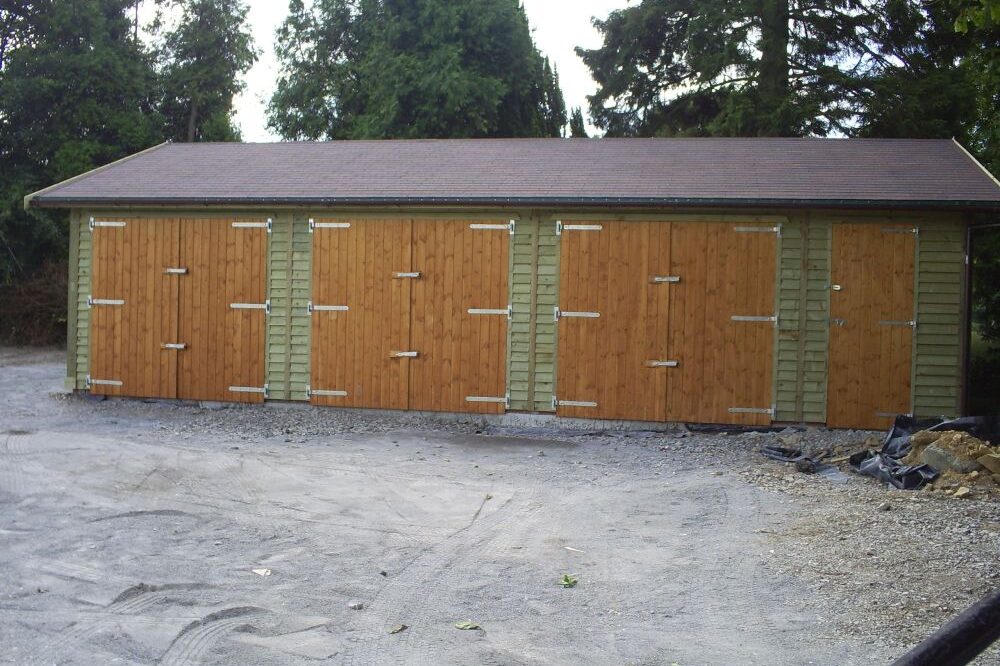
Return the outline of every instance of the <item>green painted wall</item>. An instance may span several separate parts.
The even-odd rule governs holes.
[[[965,282],[965,227],[962,220],[956,217],[951,220],[920,220],[917,245],[916,326],[914,346],[913,408],[915,416],[957,416],[960,412],[963,350]]]
[[[959,215],[884,216],[778,211],[785,216],[779,246],[776,296],[779,320],[775,346],[775,404],[777,421],[821,423],[825,421],[829,318],[829,285],[832,227],[838,221],[912,220],[920,229],[917,243],[913,405],[916,416],[955,415],[960,411],[963,348],[965,233],[964,221]],[[555,387],[557,330],[552,311],[557,304],[559,269],[559,238],[555,233],[556,214],[538,211],[451,211],[439,213],[422,212],[411,216],[518,218],[511,253],[511,299],[513,310],[509,336],[508,381],[512,411],[551,412]],[[312,236],[308,228],[309,217],[362,213],[342,210],[317,212],[285,211],[274,215],[268,255],[268,294],[272,309],[267,322],[266,370],[271,400],[305,400],[310,371],[310,318],[305,307],[310,298]],[[72,211],[70,227],[70,264],[66,387],[84,389],[89,355],[89,310],[86,304],[91,282],[91,234],[88,228],[91,211]],[[588,215],[608,219],[653,219],[658,214],[574,212],[574,218]],[[742,211],[698,212],[699,217],[738,214]],[[377,214],[409,215],[396,210]],[[179,211],[149,211],[140,214]]]
[[[827,356],[829,323],[829,308],[830,222],[813,218],[808,214],[796,214],[783,224],[780,242],[779,273],[777,289],[778,301],[779,327],[776,351],[775,401],[777,421],[823,423],[826,417]]]

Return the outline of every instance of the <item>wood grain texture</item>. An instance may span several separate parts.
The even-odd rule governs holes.
[[[894,324],[911,321],[914,316],[914,290],[915,236],[910,231],[912,225],[834,224],[831,269],[832,284],[841,286],[831,294],[830,364],[828,394],[828,426],[883,429],[892,424],[894,414],[910,413],[913,334],[911,326]]]
[[[394,272],[411,272],[412,222],[408,219],[338,219],[316,219],[317,223],[349,223],[347,228],[316,228],[313,234],[312,272],[312,302],[317,306],[347,306],[348,311],[315,311],[312,317],[311,389],[321,391],[345,391],[347,396],[311,395],[312,404],[392,409],[409,409],[409,370],[414,359],[392,357],[393,352],[410,351],[410,309],[412,280],[393,278]]]
[[[600,314],[597,318],[562,316],[558,324],[557,393],[560,401],[595,402],[594,408],[559,404],[557,415],[573,417],[661,421],[665,419],[667,376],[677,368],[649,366],[649,361],[668,361],[667,316],[671,290],[677,285],[652,282],[652,277],[670,275],[670,224],[650,222],[599,223],[602,230],[565,230],[561,237],[560,309],[564,312],[591,312]]]
[[[508,318],[506,314],[469,314],[470,308],[506,311],[510,297],[508,284],[510,235],[506,229],[477,229],[464,220],[418,220],[413,225],[413,270],[421,273],[421,278],[412,282],[411,348],[420,354],[410,362],[410,408],[416,410],[479,413],[503,413],[503,403],[467,401],[468,397],[504,398],[507,390],[506,371]]]
[[[176,335],[178,319],[176,309],[176,278],[163,274],[163,268],[177,260],[179,223],[173,218],[130,219],[114,218],[126,222],[126,227],[96,227],[93,233],[93,273],[92,294],[95,299],[120,299],[126,302],[121,306],[94,305],[91,315],[90,373],[93,380],[121,381],[121,386],[94,384],[90,390],[96,394],[170,398],[177,397],[177,369],[173,353],[161,350],[160,343]]]

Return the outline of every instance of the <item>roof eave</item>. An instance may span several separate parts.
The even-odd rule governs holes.
[[[1000,211],[1000,200],[946,200],[738,198],[648,197],[251,197],[241,198],[183,197],[141,198],[118,197],[104,198],[96,197],[80,198],[44,195],[44,190],[26,197],[26,205],[44,208],[117,207],[237,207],[271,206],[311,207],[328,206],[431,206],[448,205],[471,206],[513,206],[550,208],[563,206],[586,207],[622,206],[635,207],[705,207],[856,208]]]

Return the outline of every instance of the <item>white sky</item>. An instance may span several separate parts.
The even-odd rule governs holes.
[[[591,17],[596,16],[603,18],[613,10],[627,5],[630,0],[522,0],[533,31],[536,45],[544,55],[548,56],[558,70],[562,89],[569,109],[580,105],[587,112],[587,95],[595,92],[596,86],[588,70],[574,52],[574,46],[592,48],[600,45],[600,36],[591,24]],[[256,45],[260,53],[259,60],[246,76],[247,89],[236,101],[236,119],[245,141],[273,141],[279,139],[266,128],[265,110],[279,72],[273,49],[275,32],[287,14],[288,0],[248,0],[250,21]],[[151,18],[154,10],[153,3],[143,3],[143,24]]]

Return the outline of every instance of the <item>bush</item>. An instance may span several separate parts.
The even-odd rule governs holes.
[[[68,268],[65,262],[47,262],[35,273],[9,285],[0,285],[0,344],[43,346],[63,344],[66,339],[67,295],[67,282]]]

